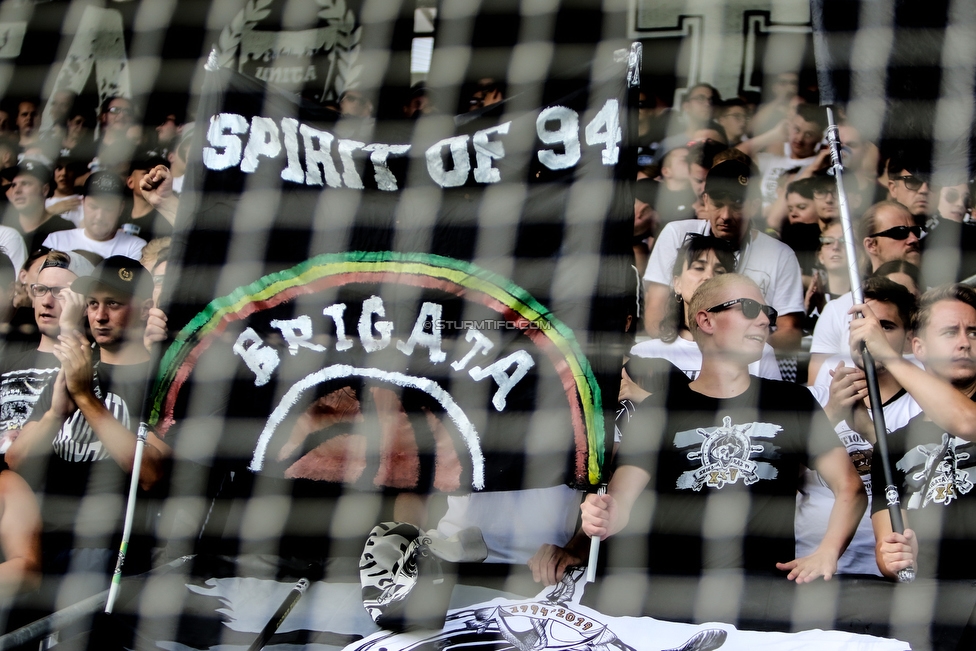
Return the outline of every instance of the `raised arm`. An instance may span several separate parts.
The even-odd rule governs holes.
[[[862,312],[863,318],[853,318],[850,329],[852,347],[863,341],[874,358],[885,366],[888,371],[915,400],[930,420],[950,434],[971,441],[976,441],[976,404],[947,381],[920,368],[896,352],[885,339],[881,323],[868,305],[855,305],[850,312]]]
[[[108,453],[124,472],[132,473],[137,441],[136,435],[118,421],[95,394],[92,385],[92,372],[91,349],[86,339],[75,333],[59,336],[59,344],[55,345],[54,352],[61,363],[67,389],[72,399]],[[162,477],[164,460],[171,455],[171,450],[167,444],[150,432],[143,453],[140,475],[140,486],[146,490]],[[133,414],[137,419],[139,414]]]

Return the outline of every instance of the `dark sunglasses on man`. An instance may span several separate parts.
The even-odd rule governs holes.
[[[736,305],[741,305],[743,315],[748,319],[756,319],[762,311],[768,318],[770,328],[774,327],[778,313],[775,309],[770,306],[748,298],[738,298],[712,307],[705,310],[706,312],[713,313],[719,312],[727,310]]]
[[[913,175],[905,175],[901,176],[892,177],[892,181],[902,181],[907,189],[914,192],[919,190],[925,184],[929,181]]]
[[[902,241],[907,239],[911,233],[917,238],[921,238],[922,229],[919,225],[907,226],[902,225],[869,235],[869,237],[883,237]]]

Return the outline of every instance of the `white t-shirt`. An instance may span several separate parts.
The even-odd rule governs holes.
[[[761,191],[763,208],[767,207],[777,200],[777,184],[779,177],[786,171],[797,167],[804,168],[815,160],[816,156],[799,159],[792,158],[789,143],[784,143],[784,149],[785,155],[779,155],[763,152],[756,155],[756,163],[760,171],[761,183]]]
[[[14,265],[15,275],[19,272],[26,260],[28,254],[24,240],[18,231],[11,227],[0,225],[0,246]]]
[[[436,529],[447,538],[463,529],[475,526],[480,528],[489,551],[486,563],[526,564],[543,543],[565,546],[575,533],[582,493],[567,486],[562,485],[548,488],[475,493],[458,496],[448,496],[448,509]]]
[[[702,361],[701,351],[695,342],[684,339],[679,336],[672,343],[667,343],[659,339],[652,339],[638,343],[630,351],[631,356],[646,358],[658,358],[667,360],[688,376],[690,380],[695,380],[701,369]],[[748,365],[750,375],[768,379],[783,380],[780,371],[773,348],[765,343],[761,359]]]
[[[787,245],[763,233],[753,230],[746,245],[737,255],[737,271],[757,282],[766,301],[782,315],[805,312],[800,267],[795,254]],[[680,220],[666,224],[655,242],[643,280],[670,286],[672,281],[672,272],[678,251],[683,244],[688,233],[710,234],[710,223],[706,220]]]
[[[84,210],[82,204],[73,209],[59,214],[61,217],[80,227],[84,216]],[[77,199],[83,202],[83,196],[79,194],[75,194],[67,197],[52,197],[45,200],[45,207],[48,208],[62,201],[70,199]]]
[[[853,316],[847,313],[854,305],[852,292],[848,292],[826,303],[814,328],[810,350],[811,354],[817,353],[822,354],[845,356],[849,358],[850,352],[850,323]]]
[[[834,503],[834,496],[818,473],[808,468],[804,474],[802,490],[798,493],[795,521],[796,553],[799,558],[813,552],[825,534],[830,513]],[[875,539],[870,517],[871,510],[869,506],[858,525],[854,538],[838,562],[838,574],[869,574],[881,576],[875,558]],[[870,505],[872,490],[870,469],[872,463],[873,445],[842,421],[834,429],[847,450],[853,463],[865,485]],[[910,419],[921,412],[921,408],[907,392],[902,391],[883,406],[886,431],[890,432],[905,426]],[[813,385],[809,388],[820,404],[825,405],[829,397],[829,387],[832,377],[829,372],[842,361],[848,366],[854,366],[850,356],[839,355],[827,359],[821,368]]]
[[[138,261],[146,244],[146,240],[118,231],[113,239],[101,242],[88,238],[82,228],[68,230],[51,233],[43,242],[44,246],[63,251],[81,250],[93,252],[105,258],[116,255],[123,255]]]

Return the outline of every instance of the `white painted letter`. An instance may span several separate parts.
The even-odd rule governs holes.
[[[305,181],[306,185],[323,185],[323,171],[326,182],[330,187],[336,188],[341,187],[341,179],[337,171],[331,155],[331,145],[334,138],[331,133],[315,129],[304,124],[300,125],[300,132],[303,137],[306,173]]]
[[[390,343],[393,323],[389,321],[377,321],[373,323],[372,318],[374,314],[380,317],[385,317],[385,309],[381,298],[374,295],[364,301],[358,328],[360,338],[364,349],[368,352],[375,352],[386,348]],[[373,337],[372,332],[374,326],[380,337]]]
[[[222,113],[212,117],[207,135],[208,142],[212,146],[203,148],[203,162],[207,168],[218,171],[236,166],[241,162],[242,148],[241,138],[233,134],[243,134],[247,132],[248,124],[243,115]],[[222,152],[217,150],[222,148]]]
[[[281,173],[281,178],[286,181],[297,183],[304,183],[305,177],[299,156],[298,137],[298,121],[293,118],[283,118],[281,121],[281,126],[286,154],[287,166]]]
[[[443,308],[440,304],[429,302],[424,302],[409,338],[406,342],[397,341],[397,349],[411,356],[416,345],[427,347],[429,351],[429,358],[432,363],[440,363],[446,359],[446,353],[441,351],[441,331],[437,324],[441,321]],[[430,321],[430,332],[426,332],[426,324]]]
[[[474,180],[481,183],[498,183],[500,179],[500,173],[498,169],[492,167],[491,160],[504,158],[505,154],[503,143],[489,140],[489,136],[496,133],[504,135],[508,133],[511,122],[509,121],[494,127],[478,131],[474,135],[472,139],[476,157],[476,166],[474,172]]]
[[[353,161],[352,152],[358,149],[362,149],[366,143],[357,141],[344,139],[338,140],[337,148],[342,166],[343,170],[342,177],[346,187],[354,189],[363,189],[364,185]]]
[[[410,145],[369,144],[363,147],[364,151],[371,152],[370,159],[374,168],[374,177],[379,189],[385,191],[396,191],[398,187],[396,178],[389,169],[387,162],[389,156],[398,156],[406,154],[410,150]]]
[[[253,173],[259,165],[258,156],[265,156],[273,159],[280,154],[281,146],[277,125],[271,118],[258,116],[253,116],[247,144],[245,148],[241,168],[242,172]]]
[[[247,366],[255,375],[255,386],[264,386],[270,379],[272,374],[279,364],[280,360],[276,350],[263,344],[262,340],[252,328],[248,327],[238,338],[233,347],[234,353],[241,356]]]
[[[345,303],[338,303],[329,306],[323,309],[323,315],[331,317],[335,323],[336,331],[336,350],[339,351],[347,350],[353,347],[353,341],[346,336],[345,327],[343,317],[346,307]]]
[[[467,150],[468,135],[461,135],[441,140],[426,151],[426,156],[428,172],[433,180],[442,187],[457,187],[463,185],[467,180],[470,169],[470,162]],[[453,170],[445,171],[442,155],[442,149],[449,144],[453,165]]]
[[[511,390],[526,374],[530,368],[534,366],[534,361],[529,353],[523,350],[518,350],[505,358],[495,362],[486,368],[474,367],[468,372],[475,381],[479,381],[490,375],[499,387],[492,399],[492,403],[497,411],[503,411],[506,406],[506,397]],[[517,369],[509,376],[506,371],[514,363]]]
[[[466,342],[474,342],[474,345],[464,357],[451,363],[452,368],[456,371],[462,371],[467,365],[475,356],[480,351],[483,355],[487,355],[494,345],[488,338],[479,331],[475,329],[467,329],[465,337]]]
[[[288,345],[290,354],[294,356],[297,354],[300,347],[308,348],[314,351],[320,352],[326,350],[324,346],[312,343],[311,338],[313,334],[312,322],[310,317],[306,315],[302,315],[294,319],[286,320],[272,320],[270,323],[271,326],[280,330],[283,337]]]

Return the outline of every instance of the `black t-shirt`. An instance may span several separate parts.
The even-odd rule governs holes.
[[[754,378],[748,390],[735,398],[715,399],[696,392],[689,386],[674,382],[665,397],[653,396],[643,402],[624,433],[617,465],[635,465],[652,475],[648,488],[654,492],[653,511],[646,539],[646,567],[651,574],[697,575],[706,569],[741,568],[753,573],[776,573],[775,563],[795,558],[793,521],[801,466],[809,466],[808,460],[841,445],[822,410],[806,388],[785,382]],[[631,554],[614,554],[611,549],[609,559],[631,556],[627,562],[641,562]]]
[[[16,212],[9,210],[3,223],[13,228],[23,237],[28,252],[33,252],[42,246],[44,241],[51,233],[76,228],[75,224],[57,215],[52,216],[41,224],[38,228],[28,234],[22,228],[19,217]]]
[[[927,223],[928,232],[922,240],[922,248],[926,258],[937,257],[941,262],[926,272],[926,281],[932,286],[961,281],[976,274],[976,224],[955,222],[944,218],[935,217]]]
[[[21,429],[32,413],[34,406],[47,384],[57,376],[60,364],[52,353],[40,352],[35,349],[17,350],[13,346],[4,348],[0,360],[0,437],[3,432]],[[7,447],[0,441],[0,452]]]
[[[174,233],[172,226],[166,218],[156,210],[138,218],[132,218],[131,208],[127,208],[119,219],[119,227],[124,232],[141,238],[147,241],[161,237],[170,236]]]
[[[51,453],[40,459],[46,467],[35,467],[24,476],[35,490],[42,490],[44,497],[42,513],[45,531],[90,532],[93,541],[76,543],[76,546],[106,546],[106,537],[120,531],[129,481],[129,477],[110,456],[78,409],[65,422],[53,440]],[[103,403],[117,420],[133,433],[138,429],[149,369],[149,362],[133,365],[117,366],[101,362],[94,373]],[[39,420],[50,407],[54,384],[50,382],[37,401],[31,420]],[[97,494],[107,497],[99,507],[89,499]],[[83,508],[82,498],[88,498],[88,508]]]
[[[888,434],[888,443],[894,484],[899,489],[902,508],[908,512],[906,525],[915,531],[919,542],[918,575],[944,579],[976,579],[976,567],[972,562],[972,553],[976,540],[976,493],[973,489],[976,478],[976,444],[950,435],[920,414],[914,418],[904,427]],[[872,513],[887,510],[882,463],[872,463],[873,496]],[[880,454],[875,446],[875,457]]]

